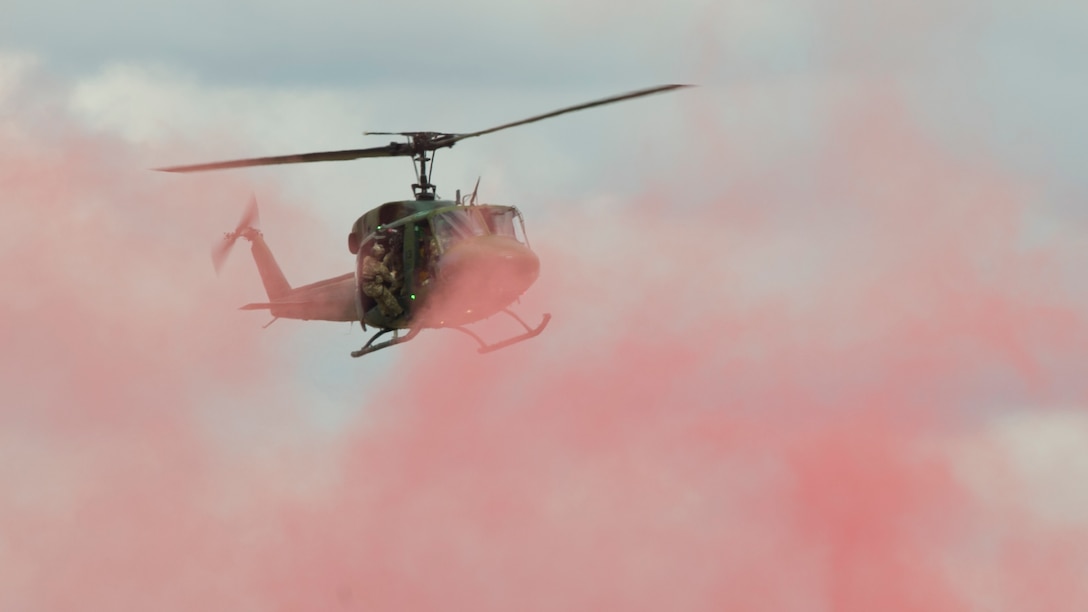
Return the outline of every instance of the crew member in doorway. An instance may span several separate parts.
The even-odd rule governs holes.
[[[386,319],[393,320],[402,314],[403,310],[390,290],[396,280],[386,264],[385,247],[377,242],[372,248],[370,254],[364,258],[362,270],[362,290],[365,295],[375,300]]]

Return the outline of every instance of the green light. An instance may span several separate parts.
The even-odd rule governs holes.
[[[416,299],[416,295],[415,294],[411,294],[410,297],[410,299],[414,300]]]

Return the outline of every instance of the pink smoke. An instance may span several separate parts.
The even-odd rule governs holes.
[[[283,512],[295,542],[279,563],[276,599],[289,605],[354,605],[364,609],[639,609],[954,610],[985,601],[1048,601],[1056,609],[1076,609],[1086,601],[1079,573],[1087,554],[1084,528],[1050,527],[1027,512],[998,518],[1001,530],[961,481],[940,443],[978,426],[999,398],[1034,410],[1083,392],[1047,364],[1078,362],[1086,349],[1083,319],[1059,250],[1026,251],[1019,243],[1025,199],[1015,184],[994,171],[947,157],[922,136],[892,95],[863,96],[844,108],[836,145],[820,150],[813,198],[826,207],[805,221],[808,233],[789,232],[788,204],[773,184],[745,185],[675,221],[663,216],[660,202],[646,202],[653,214],[606,218],[618,228],[586,222],[545,229],[582,248],[550,249],[542,258],[551,271],[524,309],[553,308],[558,326],[539,339],[490,358],[468,359],[453,342],[426,356],[405,348],[404,381],[375,398],[376,423],[348,445],[342,490]],[[796,252],[812,258],[778,291],[744,282]],[[752,195],[771,209],[730,228],[726,212]],[[961,577],[980,564],[981,589]],[[971,550],[980,538],[991,547]]]
[[[230,228],[253,186],[228,175],[187,183],[147,170],[162,152],[140,150],[108,136],[91,134],[72,121],[54,96],[21,88],[1,104],[19,120],[0,124],[0,187],[4,200],[0,274],[7,288],[0,304],[0,336],[5,350],[0,375],[0,457],[0,610],[181,608],[220,606],[231,593],[213,586],[222,561],[236,549],[229,538],[239,525],[217,518],[239,488],[236,482],[218,493],[217,475],[231,470],[217,459],[223,453],[207,426],[211,414],[248,401],[260,403],[266,418],[289,424],[297,398],[274,384],[283,361],[257,349],[258,326],[243,325],[232,313],[258,287],[215,282],[208,252],[219,231]],[[273,198],[264,198],[264,210],[285,220],[293,216]],[[214,403],[223,397],[247,400]]]
[[[1062,375],[1086,357],[1085,317],[1061,248],[1020,245],[1028,196],[1017,180],[983,163],[952,159],[931,142],[892,95],[863,93],[844,104],[826,143],[809,159],[814,207],[797,212],[794,197],[773,175],[742,173],[736,185],[674,217],[657,197],[639,199],[626,215],[599,218],[572,208],[560,227],[529,226],[542,261],[542,277],[519,309],[528,316],[549,309],[556,317],[544,336],[492,355],[476,356],[467,338],[432,335],[396,349],[394,377],[360,386],[367,417],[328,441],[301,426],[311,399],[276,343],[258,339],[260,325],[233,312],[260,287],[216,284],[205,247],[239,212],[250,187],[232,174],[190,183],[146,175],[141,151],[65,122],[50,131],[38,124],[0,134],[0,183],[9,201],[0,269],[9,283],[0,330],[5,344],[0,475],[0,608],[16,610],[576,609],[959,610],[984,602],[1074,610],[1088,604],[1082,569],[1088,557],[1085,525],[1052,526],[1004,490],[1001,510],[990,509],[965,485],[950,450],[965,433],[983,430],[999,399],[1032,410],[1085,398],[1083,383]],[[273,200],[261,204],[266,220],[293,214]],[[229,433],[215,431],[225,412],[243,425]],[[985,460],[996,474],[1012,474],[999,453]],[[328,236],[292,235],[296,245]]]

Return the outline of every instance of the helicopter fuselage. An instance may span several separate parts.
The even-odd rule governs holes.
[[[349,236],[349,250],[356,255],[355,292],[357,315],[364,324],[380,328],[457,327],[487,318],[501,311],[525,293],[539,275],[539,260],[529,247],[520,213],[515,207],[492,205],[465,205],[453,200],[410,200],[386,203],[367,212],[356,221]],[[386,317],[376,303],[364,293],[364,262],[377,242],[383,243],[387,253],[384,259],[396,278],[390,289],[403,310],[395,319]]]

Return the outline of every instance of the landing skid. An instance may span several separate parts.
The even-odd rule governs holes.
[[[378,332],[360,349],[352,352],[351,356],[357,358],[384,348],[409,341],[415,337],[419,332],[421,328],[412,329],[403,336],[399,336],[399,330],[395,329],[385,329]],[[373,344],[378,338],[390,332],[394,334],[393,338],[377,344]]]
[[[498,350],[528,339],[535,337],[541,333],[550,321],[551,315],[547,313],[543,315],[542,322],[535,328],[531,328],[520,318],[514,313],[507,309],[503,309],[503,312],[513,318],[525,328],[526,332],[524,333],[490,345],[483,341],[478,335],[464,327],[455,327],[451,328],[462,332],[476,340],[479,345],[478,353],[483,354]]]
[[[512,317],[525,328],[526,332],[494,344],[488,344],[476,334],[464,327],[451,327],[475,339],[479,345],[478,353],[482,354],[495,351],[534,337],[540,334],[550,321],[551,314],[544,314],[542,321],[536,328],[531,328],[513,312],[507,309],[502,309],[504,313]],[[360,349],[352,352],[351,356],[356,358],[398,344],[412,340],[423,328],[412,329],[406,334],[400,337],[399,330],[391,328],[379,331]],[[393,338],[375,344],[376,340],[382,336],[393,332]]]

